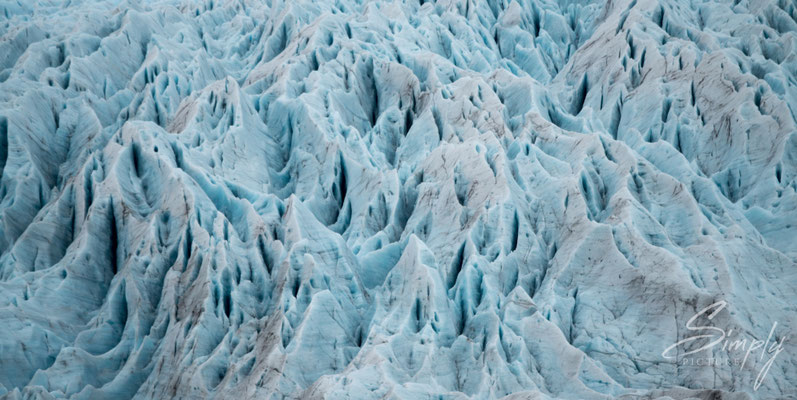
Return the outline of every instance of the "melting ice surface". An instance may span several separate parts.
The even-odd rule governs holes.
[[[797,377],[796,315],[797,261],[797,9],[792,1],[748,0],[713,2],[662,0],[567,1],[533,0],[280,1],[122,2],[2,0],[0,10],[0,396],[10,399],[309,398],[565,398],[782,398],[794,394]],[[690,354],[709,340],[687,342],[662,355],[668,347],[701,333],[719,339],[750,341],[742,348],[718,344]],[[710,318],[689,319],[717,301],[728,305]],[[754,340],[766,340],[743,365],[734,364]],[[775,356],[757,388],[757,376]]]

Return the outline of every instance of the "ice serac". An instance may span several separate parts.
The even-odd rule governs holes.
[[[789,332],[796,328],[797,248],[797,7],[793,2],[746,0],[719,2],[660,0],[571,1],[533,0],[354,1],[0,1],[0,399],[301,398],[563,398],[784,398],[797,395],[797,347]],[[695,333],[686,324],[694,314],[719,301],[726,306],[706,323],[735,339],[764,339],[782,346],[777,354],[758,348],[743,367],[726,361],[744,357],[744,349],[716,346],[689,357],[665,358],[662,351]]]

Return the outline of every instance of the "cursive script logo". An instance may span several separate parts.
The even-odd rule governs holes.
[[[756,338],[730,338],[735,335],[733,329],[725,330],[718,327],[709,325],[701,326],[696,326],[696,322],[699,318],[704,317],[711,321],[728,305],[726,301],[722,300],[703,308],[686,322],[686,329],[696,334],[679,341],[670,346],[662,352],[662,357],[670,359],[689,355],[720,346],[722,351],[733,352],[741,351],[744,355],[739,364],[740,370],[744,368],[753,353],[753,360],[760,348],[759,361],[764,361],[764,356],[769,357],[760,368],[754,384],[754,390],[758,390],[778,355],[783,351],[783,344],[786,339],[785,335],[778,340],[772,340],[778,323],[774,322],[766,340],[760,340]]]

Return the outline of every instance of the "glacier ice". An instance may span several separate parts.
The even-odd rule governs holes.
[[[797,326],[797,4],[784,0],[687,1],[665,0],[567,1],[563,0],[221,1],[0,1],[0,399],[233,398],[510,398],[514,399],[693,398],[787,398],[797,396],[797,348],[789,331]],[[703,332],[726,339],[695,353],[705,341],[684,342],[675,358],[664,357],[668,348]],[[716,303],[724,307],[710,318],[689,320]]]

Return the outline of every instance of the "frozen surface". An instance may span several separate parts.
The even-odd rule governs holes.
[[[431,398],[596,399],[620,397],[779,398],[797,395],[797,339],[788,335],[797,325],[797,133],[797,9],[793,1],[480,1],[280,1],[122,2],[1,0],[0,17],[0,396],[10,399],[311,398]],[[720,300],[728,304],[709,324],[739,338],[769,338],[783,346],[756,392],[756,378],[771,356],[754,352],[746,365],[686,365],[661,355],[668,346],[693,335],[685,323],[700,310]],[[715,346],[691,357],[740,357],[745,354]]]

